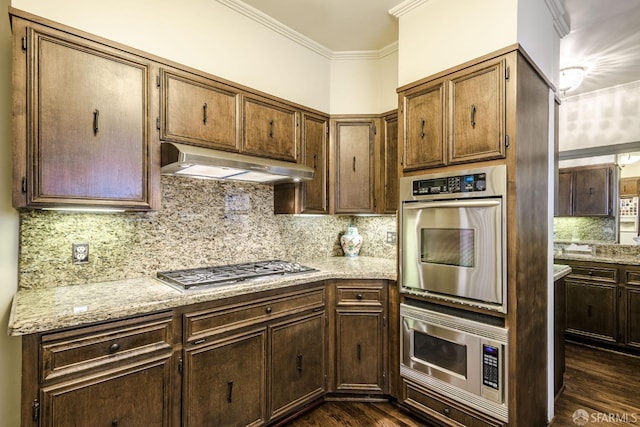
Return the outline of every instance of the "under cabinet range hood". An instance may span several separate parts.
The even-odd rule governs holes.
[[[168,142],[162,142],[161,147],[161,174],[225,180],[233,180],[267,184],[304,181],[313,179],[314,170],[308,166],[290,162],[256,157],[200,147]]]

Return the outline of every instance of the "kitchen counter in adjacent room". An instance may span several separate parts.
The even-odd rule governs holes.
[[[301,264],[318,269],[316,271],[284,276],[269,276],[214,288],[179,291],[153,277],[148,276],[125,280],[38,289],[21,289],[14,296],[8,327],[9,335],[18,336],[149,313],[197,303],[217,300],[256,292],[289,287],[312,282],[334,279],[371,279],[396,280],[396,259],[361,257],[356,258],[332,257],[324,259],[301,261]]]
[[[559,264],[554,264],[553,266],[554,278],[554,282],[555,282],[563,278],[569,274],[570,274],[571,270],[572,269],[568,266]]]

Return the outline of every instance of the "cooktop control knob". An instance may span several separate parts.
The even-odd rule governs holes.
[[[482,191],[486,190],[486,181],[483,180],[479,180],[475,182],[475,191]]]

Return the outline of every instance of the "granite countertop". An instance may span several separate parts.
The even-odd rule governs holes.
[[[569,266],[557,264],[553,265],[554,278],[554,282],[566,276],[571,273],[572,270]]]
[[[362,257],[354,258],[332,257],[327,259],[303,261],[299,263],[318,269],[317,271],[286,276],[264,277],[236,284],[216,288],[179,291],[151,276],[138,277],[133,279],[39,289],[21,289],[14,295],[8,326],[8,335],[17,336],[42,332],[170,309],[191,304],[216,300],[256,292],[330,279],[373,279],[396,280],[396,259]]]
[[[633,256],[621,256],[617,255],[615,256],[597,255],[573,253],[554,254],[554,262],[563,261],[584,261],[604,263],[624,265],[640,265],[640,258]]]

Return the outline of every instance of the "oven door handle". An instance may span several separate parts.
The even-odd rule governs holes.
[[[437,208],[476,208],[500,206],[502,202],[501,199],[481,199],[477,200],[458,200],[446,201],[424,202],[415,202],[403,203],[402,208],[405,209],[414,209]]]

